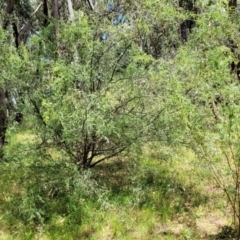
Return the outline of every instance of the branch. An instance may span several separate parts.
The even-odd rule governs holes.
[[[94,167],[96,165],[105,160],[115,156],[122,152],[127,148],[125,147],[120,148],[122,149],[118,149],[120,150],[108,156],[104,157],[90,165],[90,168]]]
[[[44,3],[40,3],[33,13],[32,12],[31,17],[36,13],[43,4]]]
[[[110,82],[112,82],[114,76],[117,68],[118,64],[126,53],[129,48],[131,47],[131,42],[125,49],[124,51],[116,62],[113,70],[111,75],[109,83]]]
[[[219,114],[218,109],[217,111],[217,107],[213,99],[211,102],[212,108],[212,112],[216,120],[223,121],[223,119]]]
[[[43,117],[38,106],[37,105],[36,101],[34,100],[29,96],[29,99],[33,106],[36,113],[36,114],[43,124],[45,126],[47,126],[46,122],[45,122]]]
[[[93,4],[92,0],[87,0],[88,4],[89,4],[92,11],[95,11],[96,5],[97,7],[97,1],[95,5]]]

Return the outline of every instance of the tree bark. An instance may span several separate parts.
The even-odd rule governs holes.
[[[7,127],[7,110],[6,97],[4,85],[3,85],[1,86],[0,87],[0,157],[2,157],[2,149],[5,143],[5,138]],[[8,0],[6,10],[7,15],[8,15],[12,14],[14,9],[15,1],[16,0]],[[13,24],[13,30],[15,39],[16,47],[18,47],[19,43],[19,37],[16,25]],[[8,26],[10,21],[9,22],[8,16],[7,17],[3,23],[3,29],[6,30]]]
[[[240,82],[240,55],[239,55],[237,50],[238,48],[237,43],[236,45],[235,40],[230,39],[229,44],[229,48],[230,46],[231,52],[237,57],[235,58],[239,61],[235,62],[233,61],[231,64],[231,69],[232,73],[236,73],[238,79]],[[229,0],[228,4],[229,10],[229,15],[232,15],[234,12],[237,6],[237,0]]]
[[[71,0],[67,0],[68,5],[69,17],[70,20],[73,20],[74,16],[73,8],[72,3],[72,1]]]
[[[47,0],[43,0],[43,8],[44,20],[43,25],[46,26],[48,25],[48,9]]]
[[[59,32],[59,28],[57,20],[59,19],[59,13],[58,4],[58,0],[52,0],[52,17],[54,18],[55,22],[55,37],[58,38]]]
[[[54,19],[58,19],[59,18],[58,7],[58,0],[52,0],[52,15]]]
[[[18,30],[17,25],[17,24],[13,22],[12,25],[13,33],[15,40],[15,44],[16,48],[18,48],[20,43],[20,39]],[[14,10],[15,0],[9,0],[7,3],[6,11],[7,15],[10,15],[12,14]],[[10,21],[9,22],[8,16],[7,17],[4,22],[3,25],[3,29],[6,30],[8,26]]]
[[[14,8],[15,0],[8,0],[7,7],[6,6],[6,11],[9,15],[10,14],[13,12]]]
[[[187,42],[188,38],[187,37],[188,28],[187,30],[187,24],[186,20],[184,21],[180,24],[180,31],[181,41],[183,42]]]
[[[7,15],[13,14],[12,13],[14,9],[15,0],[8,0],[6,10]],[[8,15],[3,24],[3,29],[5,29],[6,31],[8,24],[9,26],[9,22]]]
[[[96,11],[96,10],[98,3],[96,0],[95,5],[92,0],[87,0],[88,3],[92,11]]]
[[[2,155],[2,149],[4,145],[5,141],[5,135],[7,128],[7,113],[6,104],[5,95],[5,91],[4,87],[0,87],[0,158]]]
[[[236,8],[237,6],[237,0],[229,0],[229,4],[228,4],[230,8]]]
[[[180,38],[182,42],[187,42],[188,40],[188,35],[191,31],[195,24],[195,23],[194,19],[185,19],[180,25]],[[193,0],[180,0],[179,3],[179,7],[184,9],[190,12],[195,13],[197,12],[197,10],[194,5]]]

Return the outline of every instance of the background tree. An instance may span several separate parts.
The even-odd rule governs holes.
[[[141,62],[147,62],[151,59],[139,52],[137,47],[127,37],[127,32],[115,35],[116,28],[109,35],[109,40],[103,42],[97,37],[93,39],[93,32],[96,28],[91,29],[92,24],[87,17],[81,17],[78,24],[66,27],[64,23],[60,23],[59,50],[60,58],[55,58],[48,49],[52,49],[52,42],[46,43],[41,40],[45,38],[44,33],[32,40],[35,47],[31,60],[31,66],[27,57],[24,66],[31,70],[33,78],[30,82],[26,82],[28,100],[36,114],[35,115],[40,122],[42,139],[52,139],[47,143],[65,151],[79,167],[89,168],[104,160],[114,156],[129,148],[132,144],[136,144],[141,138],[149,136],[149,129],[158,116],[163,107],[153,108],[151,104],[157,96],[150,78],[146,81],[147,76],[144,72],[145,67]],[[75,50],[79,56],[79,60],[74,60]],[[21,72],[27,72],[23,68]]]
[[[237,57],[229,45],[229,39],[236,39],[238,34],[236,21],[240,17],[234,13],[230,14],[224,3],[216,3],[210,8],[204,10],[204,14],[198,15],[197,28],[193,33],[187,44],[179,50],[176,62],[176,70],[186,92],[186,96],[191,103],[187,116],[188,126],[188,136],[191,136],[190,145],[205,163],[212,173],[215,178],[216,183],[223,191],[231,207],[233,216],[233,225],[239,238],[240,231],[239,216],[240,195],[239,186],[239,148],[238,144],[239,140],[239,93],[238,95],[240,85],[237,77],[229,68],[232,61],[236,61]],[[228,169],[226,173],[224,167]],[[230,7],[235,7],[231,4]]]
[[[157,86],[157,79],[151,79],[152,72],[156,72],[156,65],[151,57],[146,55],[145,52],[149,53],[155,57],[166,56],[172,51],[173,46],[167,43],[172,25],[176,30],[174,37],[178,43],[178,22],[180,18],[173,3],[163,12],[164,16],[171,14],[169,24],[164,18],[158,19],[157,13],[150,7],[153,2],[146,1],[136,5],[132,2],[120,2],[111,10],[102,5],[98,5],[98,11],[86,10],[86,15],[81,11],[75,13],[76,17],[73,24],[67,22],[73,16],[72,9],[77,7],[74,1],[71,9],[71,2],[66,3],[54,0],[51,5],[44,1],[34,7],[34,14],[30,16],[31,26],[30,36],[20,51],[22,59],[18,76],[23,82],[19,85],[25,101],[25,112],[37,119],[40,124],[38,128],[43,142],[62,149],[80,167],[88,168],[105,159],[117,155],[139,141],[144,135],[145,139],[151,135],[150,130],[164,108],[166,100],[161,98],[162,93],[165,97],[168,93],[167,86],[160,90],[161,83]],[[152,46],[145,48],[144,52],[138,51],[139,39],[143,39],[141,34],[147,34],[144,39],[151,42],[151,32],[154,27],[153,22],[161,22],[169,32],[164,36],[166,47],[159,47],[165,50],[158,55],[157,50],[148,51]],[[155,99],[162,100],[161,104],[153,105]],[[41,18],[40,25],[35,25],[35,21]],[[109,36],[106,40],[102,37],[104,32]],[[114,20],[118,19],[119,24],[114,24]],[[48,9],[52,9],[52,18]],[[157,45],[163,42],[156,40]],[[133,15],[137,8],[137,16]],[[105,13],[99,18],[100,12]],[[162,10],[165,4],[161,4]],[[142,13],[142,9],[148,10]],[[148,67],[149,71],[145,71]]]

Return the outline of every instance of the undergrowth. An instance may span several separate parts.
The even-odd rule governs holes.
[[[0,168],[1,177],[0,186],[2,190],[0,194],[0,239],[130,239],[208,239],[209,232],[198,228],[199,221],[208,214],[215,211],[215,202],[218,202],[219,212],[226,207],[224,200],[219,201],[219,197],[222,197],[218,190],[211,185],[211,175],[202,165],[197,163],[196,158],[192,152],[186,149],[180,149],[180,151],[169,154],[169,149],[161,148],[151,145],[146,146],[140,156],[124,156],[113,161],[108,161],[90,170],[80,172],[70,161],[60,154],[56,154],[53,150],[37,149],[37,141],[16,141],[12,140],[6,147],[5,151],[8,158],[3,161]],[[36,149],[36,150],[30,159],[24,149]],[[25,136],[22,134],[15,139],[32,139],[29,134]],[[22,149],[17,155],[17,149]],[[213,231],[220,231],[219,227]],[[165,156],[162,160],[159,156]]]

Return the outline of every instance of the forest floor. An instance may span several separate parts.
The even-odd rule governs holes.
[[[148,144],[143,150],[140,157],[124,158],[107,161],[91,170],[93,178],[97,183],[97,187],[103,191],[95,199],[87,198],[80,199],[79,203],[82,207],[80,212],[76,211],[70,218],[63,214],[51,213],[51,218],[42,224],[36,224],[24,221],[16,216],[11,211],[11,204],[14,204],[14,194],[22,190],[14,181],[13,175],[3,174],[0,183],[1,190],[0,195],[0,239],[37,239],[41,240],[50,239],[89,239],[104,240],[123,239],[127,240],[136,239],[142,240],[163,239],[169,240],[204,239],[228,239],[227,237],[221,238],[221,231],[229,230],[232,219],[231,210],[221,189],[216,185],[211,171],[203,162],[199,162],[193,152],[185,148],[179,150],[173,153],[171,149],[161,148],[155,144]],[[29,141],[35,141],[34,136],[21,134],[10,139],[5,153],[9,154],[17,149],[23,149],[23,144]],[[10,189],[7,182],[12,184]]]

